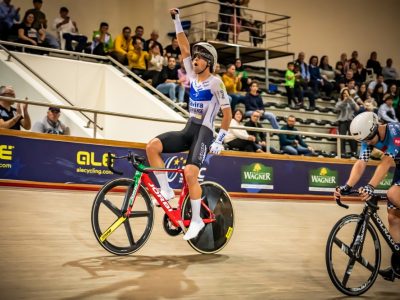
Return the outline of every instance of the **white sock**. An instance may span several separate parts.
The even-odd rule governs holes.
[[[192,215],[191,222],[188,230],[186,233],[183,238],[185,240],[189,240],[196,237],[200,231],[205,225],[201,217],[200,218],[201,203],[201,199],[196,199],[198,200],[189,200],[191,201]]]
[[[162,190],[166,192],[170,192],[168,191],[171,190],[171,189],[168,182],[167,173],[165,172],[154,172],[155,175],[157,179],[161,189]]]

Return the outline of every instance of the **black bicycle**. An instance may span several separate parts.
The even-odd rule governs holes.
[[[386,196],[375,195],[370,200],[366,201],[362,213],[358,215],[354,214],[348,215],[340,219],[334,226],[329,235],[326,247],[326,264],[328,273],[331,280],[335,287],[341,292],[347,295],[356,296],[363,294],[373,285],[378,275],[381,274],[385,279],[393,281],[395,277],[400,278],[400,247],[396,244],[377,213],[379,201],[387,200]],[[392,251],[393,252],[391,261],[394,272],[392,277],[388,278],[385,272],[380,271],[381,257],[381,244],[375,227],[377,228]],[[338,197],[336,201],[338,205],[347,209],[350,206],[343,204]],[[351,194],[358,194],[358,191],[351,191]]]

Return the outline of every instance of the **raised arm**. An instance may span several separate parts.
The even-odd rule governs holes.
[[[190,44],[183,30],[180,19],[179,14],[179,9],[175,8],[171,9],[170,8],[170,13],[175,25],[175,29],[178,42],[181,53],[183,59],[190,57]]]

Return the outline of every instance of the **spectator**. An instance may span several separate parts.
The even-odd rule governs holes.
[[[345,78],[344,67],[343,63],[340,61],[339,60],[336,64],[334,72],[335,72],[335,81],[336,89],[338,89],[339,88],[340,84],[344,79]]]
[[[371,96],[377,102],[378,106],[378,107],[383,104],[383,100],[385,92],[384,91],[384,87],[382,83],[377,83],[375,86]]]
[[[101,22],[100,25],[99,30],[94,31],[93,33],[92,42],[88,50],[89,53],[97,55],[107,55],[112,51],[113,47],[113,43],[111,35],[108,31],[109,27],[108,23],[104,22]]]
[[[298,98],[299,105],[300,107],[304,107],[304,97],[307,97],[309,101],[309,106],[308,110],[314,111],[315,107],[315,97],[312,91],[308,86],[304,80],[303,82],[302,76],[299,70],[299,66],[298,64],[294,64],[295,83],[294,88],[295,96],[299,97]]]
[[[235,75],[238,76],[240,72],[241,74],[241,78],[242,86],[241,90],[246,91],[248,91],[249,85],[250,85],[252,81],[250,77],[249,79],[248,73],[244,68],[244,67],[240,58],[236,58],[238,59],[235,59],[235,69],[236,67]]]
[[[237,104],[240,103],[244,103],[244,97],[238,93],[241,89],[242,87],[241,78],[242,74],[240,72],[237,77],[235,74],[236,69],[235,65],[231,64],[229,64],[226,71],[222,76],[222,80],[226,88],[227,92],[227,93],[231,98],[232,99],[231,104],[232,111],[234,111]]]
[[[79,34],[79,29],[78,31],[77,23],[68,16],[69,12],[68,8],[64,7],[61,7],[59,12],[60,16],[54,20],[53,27],[58,33],[60,38],[61,48],[70,51],[82,52],[85,49],[87,41],[87,37],[83,35]],[[72,41],[78,42],[77,46],[73,50]]]
[[[220,4],[219,13],[219,20],[220,22],[219,31],[216,37],[217,40],[222,41],[228,42],[229,38],[229,30],[231,21],[231,17],[234,13],[234,9],[232,4],[236,1],[233,0],[219,0]]]
[[[378,114],[378,110],[376,102],[371,98],[370,98],[366,100],[365,100],[362,106],[360,106],[360,108],[355,115],[357,115],[363,112],[370,111],[376,113],[374,114]]]
[[[257,147],[265,152],[267,151],[266,148],[266,134],[265,132],[257,131],[251,131],[247,130],[248,134],[255,137],[255,141],[257,145]],[[261,114],[257,111],[253,111],[253,112],[250,117],[250,120],[247,121],[244,125],[244,126],[249,127],[259,128],[263,128],[262,124],[259,122]],[[270,152],[274,154],[281,154],[281,152],[270,146]]]
[[[358,59],[358,51],[354,50],[351,55],[351,57],[349,61],[350,64],[354,62],[354,64],[355,62],[357,66],[361,64],[360,63]]]
[[[280,147],[283,152],[292,155],[313,155],[314,151],[312,147],[308,146],[303,140],[300,135],[296,134],[279,134]],[[287,124],[281,127],[281,130],[298,131],[295,127],[296,119],[292,114],[287,119]]]
[[[135,41],[135,39],[139,38],[142,42],[143,48],[145,47],[146,42],[144,38],[143,39],[144,30],[143,26],[140,25],[135,28],[135,33],[133,37],[132,35],[132,43],[136,42]],[[144,50],[148,51],[147,49]]]
[[[372,68],[375,74],[377,75],[381,75],[382,73],[382,68],[380,63],[377,59],[377,53],[378,52],[374,51],[370,53],[370,58],[367,62],[367,64],[366,68]]]
[[[185,68],[185,67],[182,60],[180,66],[180,67],[178,70],[178,77],[185,89],[185,97],[184,95],[185,104],[181,104],[184,106],[187,106],[186,102],[190,101],[189,100],[190,88],[190,81]]]
[[[163,68],[163,62],[164,60],[160,53],[161,49],[157,43],[152,43],[149,52],[150,56],[150,60],[148,62],[148,67],[147,72],[143,75],[143,79],[148,80],[146,79],[151,79],[151,80],[153,87],[157,87],[158,83],[159,85],[159,80],[160,74]]]
[[[256,111],[260,114],[263,119],[267,119],[271,124],[272,128],[277,129],[279,129],[279,125],[274,114],[270,112],[266,112],[265,113],[262,99],[258,92],[258,86],[257,82],[252,82],[250,86],[250,90],[246,95],[244,98],[245,110],[246,108],[245,115],[246,117],[250,117],[254,111]]]
[[[358,105],[362,105],[363,103],[363,102],[360,98],[357,93],[358,89],[358,88],[354,79],[351,79],[348,83],[346,87],[348,88],[351,99],[352,97]]]
[[[388,58],[386,62],[386,66],[382,68],[382,74],[384,78],[384,82],[388,85],[395,84],[399,87],[400,85],[400,81],[396,79],[398,79],[398,74],[396,69],[392,66],[393,64],[393,60],[390,58]]]
[[[303,97],[299,97],[299,93],[301,93],[302,92],[297,89],[296,91],[296,83],[295,85],[296,80],[294,70],[294,63],[292,62],[288,62],[287,65],[287,69],[285,75],[285,87],[287,95],[288,101],[288,105],[291,106],[293,102],[297,107],[299,104],[299,100],[297,100]],[[294,97],[297,96],[297,99]]]
[[[48,111],[47,112],[47,116],[41,121],[36,122],[33,127],[31,131],[35,132],[53,134],[66,135],[70,135],[70,129],[59,120],[60,116],[60,108],[54,107],[49,107]]]
[[[166,47],[165,50],[165,55],[167,59],[170,57],[176,58],[175,59],[175,61],[180,61],[181,59],[181,53],[178,42],[176,37],[173,37],[171,41],[171,44]]]
[[[354,80],[354,74],[352,70],[350,69],[346,71],[345,76],[340,82],[339,85],[340,90],[341,90],[346,87],[347,87],[348,83],[352,80]]]
[[[178,69],[176,65],[176,60],[172,55],[168,59],[168,65],[164,67],[160,75],[160,81],[161,83],[157,86],[157,90],[164,94],[167,94],[171,100],[175,102],[177,98],[176,97],[176,90],[178,90],[178,104],[183,105],[185,89],[178,77]]]
[[[37,31],[43,30],[45,33],[45,43],[51,47],[52,48],[54,48],[59,49],[60,47],[59,42],[58,42],[56,37],[53,36],[53,35],[46,31],[47,29],[47,21],[45,13],[41,11],[42,6],[44,1],[40,0],[33,0],[33,4],[34,8],[27,10],[25,14],[27,14],[31,13],[34,15],[34,19],[33,28]]]
[[[7,40],[14,27],[15,23],[19,22],[20,21],[20,17],[19,10],[20,12],[20,7],[16,8],[12,5],[10,4],[12,0],[5,0],[0,3],[0,40]]]
[[[386,94],[383,99],[384,103],[380,106],[378,112],[378,116],[381,121],[385,123],[395,123],[399,122],[396,116],[395,110],[393,106],[393,96],[390,94]]]
[[[332,90],[332,84],[328,81],[326,77],[321,75],[320,70],[318,66],[318,57],[316,56],[311,56],[309,62],[310,84],[313,90],[315,96],[318,97],[320,88],[325,92],[327,97],[330,97]]]
[[[227,145],[231,148],[235,148],[240,151],[253,152],[263,152],[256,142],[256,137],[252,135],[249,135],[245,129],[234,129],[230,127],[243,127],[241,123],[244,117],[243,112],[239,109],[234,111],[233,117],[231,121],[229,130],[224,140]]]
[[[30,117],[28,111],[28,104],[23,104],[17,103],[16,108],[13,107],[14,101],[0,100],[0,128],[7,129],[20,130],[21,126],[28,131],[31,127],[31,122]],[[10,86],[0,86],[0,96],[5,97],[11,98],[15,98],[15,93],[14,89]]]
[[[158,31],[154,30],[151,32],[150,39],[146,41],[144,50],[149,51],[149,49],[151,49],[153,44],[157,44],[160,50],[160,55],[163,56],[163,48],[162,44],[158,42],[159,35]]]
[[[387,91],[387,85],[388,84],[384,83],[384,79],[383,75],[380,74],[379,76],[378,74],[376,80],[370,82],[368,86],[368,89],[371,94],[373,94],[375,87],[377,84],[381,84],[383,87],[383,92],[386,93]]]
[[[151,58],[148,52],[143,50],[143,44],[141,38],[137,37],[135,37],[132,42],[133,46],[133,50],[131,47],[131,49],[128,53],[128,59],[129,67],[132,71],[132,72],[141,77],[143,76],[146,71],[146,67],[147,63],[150,59]]]
[[[342,53],[340,56],[340,60],[337,62],[341,62],[343,66],[343,73],[345,74],[347,70],[349,67],[349,60],[347,59],[347,55],[346,53]]]
[[[127,56],[129,51],[133,50],[132,40],[131,35],[131,28],[126,26],[127,27],[124,27],[121,34],[117,36],[114,42],[114,49],[111,53],[110,55],[119,62],[124,65],[128,65],[128,56]]]
[[[304,52],[300,52],[296,61],[295,60],[295,65],[298,69],[300,73],[301,76],[299,77],[297,81],[303,90],[304,91],[306,91],[308,89],[308,85],[310,80],[310,76],[309,69],[308,65],[304,62],[305,56]]]
[[[366,83],[362,83],[359,88],[357,92],[357,94],[362,101],[364,101],[371,98],[371,94],[369,92],[367,88],[367,84]]]
[[[349,89],[346,87],[341,90],[340,95],[339,101],[337,102],[335,107],[338,113],[339,135],[350,135],[350,124],[355,114],[359,109],[358,105],[352,97],[351,99]],[[357,148],[357,142],[352,139],[351,140],[347,140],[350,145],[352,155],[356,156]],[[345,141],[341,140],[341,150],[342,154],[346,154],[346,146]]]
[[[350,64],[350,68],[353,72],[353,78],[358,86],[362,83],[366,81],[367,71],[363,67],[361,64],[357,64],[357,62],[353,61],[351,61]]]
[[[332,66],[329,65],[329,60],[328,56],[325,55],[321,57],[321,60],[319,65],[320,71],[322,76],[326,76],[327,80],[330,82],[335,81],[335,73],[332,67]]]
[[[241,23],[241,27],[250,32],[250,39],[253,44],[256,48],[258,43],[262,43],[264,38],[267,36],[265,34],[261,35],[262,26],[262,22],[255,20],[254,19],[252,15],[247,13],[247,9],[242,8],[244,7],[248,7],[250,0],[242,0],[240,4],[243,7],[240,9]]]
[[[220,64],[218,63],[216,63],[213,74],[215,76],[222,80],[222,78],[219,73],[220,73]]]
[[[37,46],[44,46],[45,44],[45,32],[42,28],[38,31],[33,27],[34,19],[34,15],[31,13],[26,13],[23,19],[23,20],[19,26],[18,33],[18,42],[20,43]],[[35,53],[35,51],[31,50],[29,51]]]

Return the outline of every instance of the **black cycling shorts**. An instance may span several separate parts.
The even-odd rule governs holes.
[[[204,161],[209,150],[211,144],[213,140],[213,132],[207,127],[198,124],[194,124],[189,121],[183,130],[164,133],[156,137],[161,141],[163,148],[163,153],[176,153],[189,150],[189,153],[185,164],[190,164],[195,165],[200,168]]]

